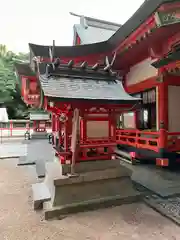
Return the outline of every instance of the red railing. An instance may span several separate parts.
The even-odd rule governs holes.
[[[9,122],[5,123],[0,123],[0,136],[3,137],[23,137],[26,131],[29,130],[31,133],[33,130],[33,123],[32,123],[28,120],[9,120]],[[51,130],[51,122],[47,123],[47,131],[50,132]]]
[[[156,152],[158,152],[159,138],[159,133],[157,132],[153,132],[134,130],[125,130],[117,129],[116,132],[116,140],[117,144],[122,144],[137,147],[135,148],[140,148],[152,150]]]

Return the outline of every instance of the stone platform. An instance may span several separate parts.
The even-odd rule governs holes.
[[[33,132],[31,135],[31,140],[36,139],[48,139],[48,134],[45,130],[45,132]]]
[[[0,159],[7,158],[19,158],[23,157],[27,155],[27,146],[26,144],[22,144],[22,140],[15,141],[13,142],[9,140],[10,141],[4,142],[3,141],[0,145]]]
[[[38,209],[43,207],[45,214],[45,219],[49,219],[66,215],[77,212],[93,210],[99,208],[109,207],[138,201],[142,198],[142,194],[134,189],[130,178],[131,176],[131,171],[124,167],[120,166],[119,161],[113,160],[101,162],[97,161],[88,163],[86,168],[86,163],[78,164],[76,170],[77,176],[70,177],[70,176],[62,176],[62,168],[58,162],[47,163],[47,172],[46,177],[43,183],[37,183],[32,186],[33,190],[34,205],[34,209]],[[41,193],[39,198],[37,193]],[[88,170],[88,166],[92,167]]]
[[[25,140],[24,142],[28,143],[27,144],[27,155],[19,158],[18,166],[29,165],[37,164],[36,165],[36,169],[38,177],[44,177],[45,175],[45,163],[49,161],[53,161],[54,157],[54,148],[53,150],[52,145],[49,144],[47,139],[39,139],[35,140],[35,138],[32,142],[32,140]]]
[[[130,169],[132,172],[132,181],[137,183],[141,185],[153,193],[160,196],[161,197],[166,198],[174,196],[180,195],[180,169],[177,168],[176,171],[168,170],[170,169],[165,169],[152,165],[146,164],[148,165],[137,165],[133,166],[123,161],[121,161],[121,165],[126,167]]]

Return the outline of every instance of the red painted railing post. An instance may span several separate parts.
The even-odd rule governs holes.
[[[168,135],[167,131],[164,129],[160,129],[159,131],[159,135],[158,148],[161,149],[165,149],[167,145]]]
[[[9,125],[10,129],[10,135],[12,138],[13,133],[12,135],[13,126],[13,122],[11,120],[10,123],[10,127]]]
[[[138,145],[138,139],[139,141],[138,137],[139,139],[139,134],[138,130],[136,130],[135,135],[135,146],[137,149]]]

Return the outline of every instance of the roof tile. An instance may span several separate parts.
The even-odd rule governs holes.
[[[111,81],[102,81],[104,80],[99,81],[79,78],[75,78],[55,77],[48,77],[45,75],[41,75],[40,78],[40,82],[45,96],[59,98],[68,99],[91,100],[103,100],[118,101],[122,102],[127,101],[136,101],[141,100],[136,98],[135,98],[126,93],[123,87],[121,82],[119,80]]]

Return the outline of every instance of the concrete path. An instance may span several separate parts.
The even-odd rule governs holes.
[[[4,143],[4,142],[0,144],[0,158],[9,158],[13,157],[26,156],[27,154],[27,144],[24,144],[20,141],[16,142],[11,142],[9,141]]]

